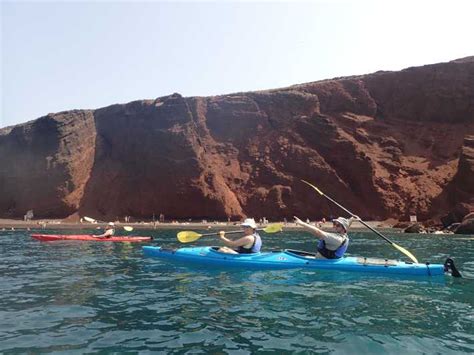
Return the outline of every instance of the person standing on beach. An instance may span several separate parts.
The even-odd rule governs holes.
[[[100,238],[108,238],[112,237],[115,233],[115,225],[113,222],[109,222],[105,228],[105,232],[103,234],[95,236],[93,237]]]
[[[349,243],[349,239],[347,232],[353,221],[360,218],[356,216],[348,219],[341,217],[332,220],[335,233],[326,232],[317,227],[304,222],[295,216],[294,218],[296,224],[311,232],[319,240],[317,248],[318,252],[316,258],[335,259],[341,258],[347,250]]]
[[[255,220],[252,218],[247,218],[241,225],[244,229],[244,236],[234,241],[227,238],[224,231],[219,231],[219,238],[223,241],[226,246],[219,249],[220,252],[228,253],[233,254],[244,254],[259,253],[262,245],[262,241],[259,235],[256,230],[257,226]]]

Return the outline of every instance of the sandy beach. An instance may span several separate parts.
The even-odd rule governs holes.
[[[206,229],[213,230],[224,230],[239,229],[240,222],[236,221],[235,222],[213,221],[203,222],[193,221],[189,222],[180,221],[176,222],[166,222],[162,223],[156,222],[141,222],[129,223],[115,222],[118,229],[124,226],[130,226],[137,230],[154,230],[165,229],[188,230],[202,230]],[[0,219],[0,230],[23,229],[63,230],[94,229],[101,229],[105,227],[106,223],[83,223],[58,220],[48,220],[44,219],[27,221],[11,219]],[[385,222],[375,221],[365,222],[374,228],[381,229],[392,229],[391,225]],[[284,229],[299,230],[303,229],[294,223],[285,223],[281,221],[269,221],[269,224],[274,223],[284,223]],[[351,230],[363,230],[367,228],[358,222],[354,222],[351,227]],[[332,222],[327,222],[320,225],[324,229],[330,230],[332,227]],[[268,224],[263,224],[260,226],[264,227]]]

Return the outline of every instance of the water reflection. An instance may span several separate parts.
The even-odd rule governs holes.
[[[143,258],[140,245],[109,243],[39,243],[22,232],[6,233],[0,238],[0,248],[3,258],[0,264],[0,352],[95,352],[222,353],[293,352],[378,353],[422,352],[433,353],[474,352],[473,280],[445,278],[399,278],[390,276],[307,270],[246,271],[210,269],[169,263],[158,260]],[[424,261],[443,262],[448,252],[453,255],[462,273],[473,275],[473,251],[465,245],[437,237],[428,239],[399,235],[389,235]],[[399,258],[397,251],[366,234],[358,234],[351,244],[350,254]],[[266,240],[265,247],[270,249],[289,248],[310,250],[316,244],[308,234],[289,234]],[[178,247],[174,232],[155,233],[155,244]],[[200,240],[201,245],[213,242]]]

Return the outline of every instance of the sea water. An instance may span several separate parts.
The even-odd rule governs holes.
[[[213,269],[175,264],[156,259],[143,257],[141,246],[150,244],[171,247],[184,246],[176,240],[176,231],[140,231],[140,235],[151,235],[156,239],[152,243],[139,244],[84,242],[40,242],[32,239],[26,231],[0,231],[0,353],[125,353],[208,354],[295,353],[418,354],[474,353],[474,241],[461,236],[415,235],[388,233],[388,237],[413,253],[421,262],[443,263],[447,256],[453,257],[464,278],[407,278],[333,272],[298,270],[260,271]],[[353,233],[348,255],[405,259],[396,249],[372,233]],[[301,232],[285,232],[263,235],[264,249],[287,248],[314,251],[316,240],[311,235]],[[216,237],[203,237],[192,245],[220,245]]]

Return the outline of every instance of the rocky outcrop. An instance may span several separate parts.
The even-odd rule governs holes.
[[[283,89],[208,97],[185,98],[178,94],[93,110],[79,110],[52,114],[22,125],[0,130],[0,217],[20,217],[33,208],[36,217],[66,217],[71,214],[88,215],[105,219],[129,215],[145,218],[162,213],[171,218],[238,218],[245,215],[256,217],[281,218],[294,216],[317,218],[339,215],[341,211],[301,183],[300,179],[311,181],[336,200],[365,219],[407,218],[414,213],[421,220],[441,217],[458,208],[473,209],[474,70],[474,60],[465,60],[407,69],[400,72],[379,72],[369,75],[334,79],[298,85]]]
[[[470,219],[467,219],[465,220],[455,229],[455,233],[458,234],[465,234],[474,235],[474,218]]]
[[[467,210],[472,210],[471,206],[474,204],[474,135],[466,135],[464,139],[459,160],[457,173],[454,179],[455,193],[456,203],[460,204],[464,204]]]
[[[459,207],[458,210],[459,215],[453,212],[442,218],[443,223],[447,222],[445,218],[454,216],[455,221],[450,224],[448,228],[453,231],[457,234],[467,234],[474,235],[474,212],[470,212],[464,215],[464,217],[460,218],[458,216],[463,214],[459,212]],[[464,203],[459,205],[466,209],[470,207],[468,203]]]
[[[411,225],[404,229],[404,233],[420,233],[425,232],[425,230],[424,226],[419,223],[414,223],[416,224],[411,224]]]
[[[447,200],[452,207],[452,208],[447,215],[441,217],[442,224],[446,227],[454,223],[461,223],[472,210],[473,212],[474,200],[474,136],[466,136],[460,149],[460,155],[457,172],[450,184],[446,187],[444,194],[447,195]]]
[[[27,210],[33,209],[36,216],[53,216],[62,217],[72,213],[79,208],[84,192],[84,188],[90,177],[95,149],[96,130],[92,111],[71,111],[58,114],[52,114],[22,125],[0,131],[0,212],[2,216],[22,217]]]

